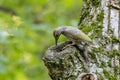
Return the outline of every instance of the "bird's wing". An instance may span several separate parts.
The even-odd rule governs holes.
[[[71,37],[72,35],[75,39],[79,39],[85,41],[91,41],[89,42],[93,41],[89,38],[90,37],[83,32],[77,28],[73,27],[69,28],[68,29],[69,33],[71,30]]]
[[[76,35],[81,39],[87,41],[91,41],[89,42],[93,41],[89,38],[89,36],[85,34],[85,33],[80,30],[79,29],[79,33]]]
[[[77,28],[75,27],[67,27],[64,31],[63,33],[65,37],[66,36],[68,39],[73,40],[77,40],[90,41],[91,43],[92,40],[83,32]]]

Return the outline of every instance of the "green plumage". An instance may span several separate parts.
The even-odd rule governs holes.
[[[84,41],[92,42],[92,41],[87,35],[77,28],[68,26],[62,26],[64,27],[59,27],[55,29],[53,33],[56,40],[56,42],[57,44],[57,39],[58,41],[59,37],[61,34],[68,38],[70,40],[75,42]]]

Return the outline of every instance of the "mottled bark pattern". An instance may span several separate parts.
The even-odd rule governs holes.
[[[45,65],[46,65],[49,71],[49,74],[52,79],[53,80],[76,80],[77,76],[81,73],[87,71],[86,68],[87,70],[86,64],[83,58],[80,53],[83,53],[81,49],[81,52],[79,52],[75,46],[69,46],[67,47],[63,50],[62,50],[65,46],[70,44],[70,42],[66,42],[64,43],[58,44],[57,46],[53,46],[48,49],[46,53],[46,56],[44,58]]]
[[[80,16],[79,28],[81,29],[90,35],[94,40],[96,44],[97,45],[93,46],[93,50],[92,51],[94,60],[96,60],[96,63],[95,63],[90,66],[96,66],[96,70],[93,72],[98,72],[97,74],[99,79],[102,80],[120,80],[120,12],[119,8],[120,2],[119,0],[84,0],[85,3],[84,8],[85,8],[82,12],[82,13],[87,12],[87,13],[86,17],[83,20]],[[88,14],[87,10],[88,11],[90,12]]]

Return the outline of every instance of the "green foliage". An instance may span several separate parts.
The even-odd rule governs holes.
[[[82,0],[75,0],[77,1],[71,0],[13,0],[15,1],[9,0],[1,0],[0,3],[0,5],[9,9],[12,9],[18,14],[14,15],[13,15],[9,12],[4,11],[0,9],[0,57],[0,80],[50,80],[50,77],[48,76],[48,72],[42,60],[43,54],[44,56],[45,51],[49,46],[54,45],[54,40],[52,34],[52,30],[56,27],[62,25],[69,25],[76,26],[79,19],[80,10],[82,5]],[[63,38],[61,38],[61,41],[65,39]]]

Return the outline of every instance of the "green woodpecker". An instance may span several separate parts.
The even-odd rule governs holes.
[[[74,43],[76,44],[80,42],[81,41],[89,42],[92,43],[92,41],[87,35],[77,28],[69,26],[63,26],[56,28],[53,32],[53,33],[55,40],[56,46],[58,41],[58,40],[61,34],[68,38],[70,40]]]

